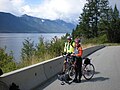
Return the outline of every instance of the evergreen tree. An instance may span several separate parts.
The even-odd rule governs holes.
[[[24,40],[26,41],[23,42],[23,46],[21,54],[22,60],[27,60],[28,61],[32,60],[32,56],[33,57],[35,53],[34,42],[32,41],[31,43],[31,39],[28,38]]]
[[[0,48],[0,69],[2,69],[3,73],[9,72],[13,70],[16,70],[17,68],[17,66],[13,59],[13,56],[12,56],[5,52],[5,49]]]
[[[120,36],[120,23],[119,12],[116,5],[115,5],[114,9],[111,15],[111,17],[112,17],[110,22],[109,35],[108,33],[110,42],[117,43],[119,42],[120,44],[120,38],[119,40]]]
[[[99,29],[100,24],[99,26],[99,24],[101,19],[105,19],[106,20],[108,19],[107,15],[109,14],[107,13],[109,8],[108,4],[108,0],[87,0],[87,2],[84,7],[83,9],[83,13],[80,15],[79,20],[79,24],[76,29],[75,31],[75,33],[77,29],[77,32],[82,34],[84,37],[89,38],[93,38],[99,36],[99,34],[103,31],[99,31],[102,29]]]
[[[113,13],[113,19],[116,20],[120,19],[119,18],[119,12],[115,3],[114,12],[113,11],[114,15]]]

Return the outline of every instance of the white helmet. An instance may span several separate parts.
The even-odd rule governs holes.
[[[72,40],[72,37],[71,36],[67,36],[67,40]]]

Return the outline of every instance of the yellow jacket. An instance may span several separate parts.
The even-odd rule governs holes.
[[[74,52],[75,42],[69,42],[71,43],[67,42],[66,41],[64,48],[64,52],[69,53],[73,53]]]

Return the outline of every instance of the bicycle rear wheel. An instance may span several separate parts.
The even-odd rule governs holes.
[[[75,70],[74,66],[71,66],[69,69],[68,73],[70,78],[73,80],[75,79]]]
[[[84,77],[86,80],[90,80],[94,75],[95,73],[95,69],[93,64],[88,64],[83,68],[83,72],[82,72]]]

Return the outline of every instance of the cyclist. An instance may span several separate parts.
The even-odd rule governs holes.
[[[80,39],[75,39],[75,43],[74,54],[73,52],[72,56],[75,56],[75,64],[74,62],[75,66],[75,79],[73,81],[77,83],[81,82],[82,72],[82,58],[81,58],[83,51],[80,43]],[[79,80],[77,80],[78,75],[79,73]]]
[[[72,54],[74,51],[75,46],[75,42],[73,40],[72,42],[72,37],[70,36],[67,37],[67,42],[65,44],[64,49],[64,53],[67,54],[67,55],[64,61],[63,72],[63,74],[66,69],[66,65],[67,57],[71,55],[69,54]]]

